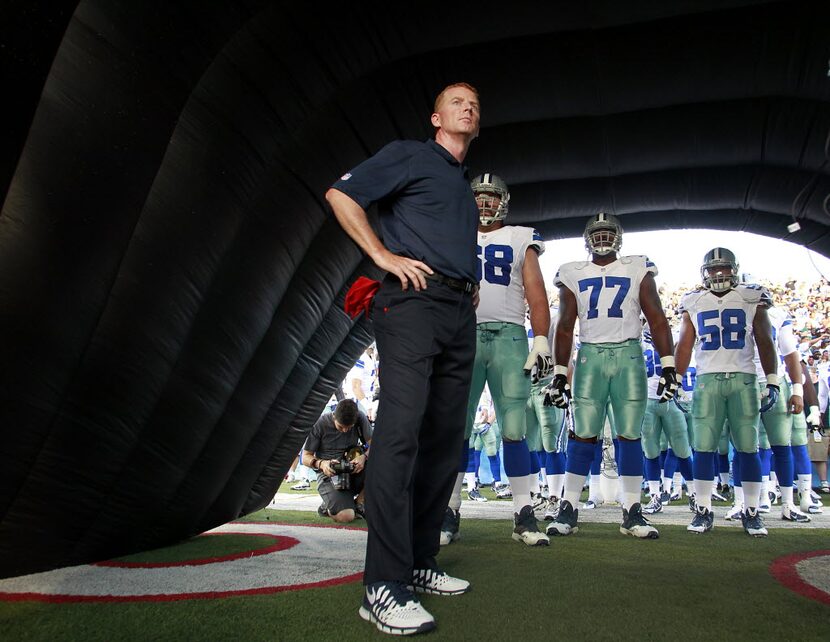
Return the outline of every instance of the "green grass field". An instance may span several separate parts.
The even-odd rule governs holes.
[[[663,526],[659,541],[639,541],[619,535],[615,524],[592,524],[573,537],[553,540],[551,547],[529,549],[511,540],[508,525],[500,520],[464,520],[461,540],[442,551],[440,560],[446,570],[470,580],[475,588],[468,595],[449,597],[424,596],[423,603],[437,617],[438,629],[428,639],[465,640],[626,640],[705,639],[754,640],[784,637],[793,640],[827,640],[830,607],[796,594],[778,584],[769,571],[770,562],[782,555],[830,548],[827,530],[772,530],[769,539],[751,540],[738,529],[717,529],[709,536],[693,536],[680,527]],[[64,604],[0,602],[0,628],[3,640],[330,640],[343,641],[385,637],[356,615],[362,593],[359,582],[333,587],[268,595],[158,603]],[[262,545],[248,538],[200,537],[175,547],[123,558],[130,561],[167,561],[240,552],[247,540],[252,548]],[[268,510],[252,514],[248,519],[312,524],[329,523],[313,513]]]

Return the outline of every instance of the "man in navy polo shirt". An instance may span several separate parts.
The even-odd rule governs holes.
[[[431,631],[436,623],[412,592],[452,595],[467,592],[469,583],[441,572],[436,563],[442,521],[460,457],[475,348],[476,244],[478,209],[462,162],[473,139],[478,135],[480,112],[477,91],[465,82],[448,86],[437,97],[431,119],[436,138],[425,141],[395,141],[344,175],[325,195],[340,224],[376,265],[388,273],[375,297],[372,317],[379,356],[380,402],[373,440],[373,461],[366,478],[366,508],[369,528],[364,579],[365,593],[360,615],[386,633],[407,634]],[[369,225],[366,210],[377,202],[382,242]]]

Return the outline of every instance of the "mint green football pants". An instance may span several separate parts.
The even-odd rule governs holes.
[[[523,368],[529,354],[527,334],[525,328],[516,324],[499,322],[477,324],[477,340],[465,433],[465,438],[469,439],[482,391],[487,382],[494,403],[496,415],[503,438],[512,441],[520,441],[526,437],[526,406],[530,392],[530,378],[524,374]]]
[[[694,422],[694,447],[697,452],[717,452],[725,421],[729,421],[732,444],[738,452],[754,453],[758,451],[758,417],[760,405],[756,378],[755,374],[735,373],[711,373],[697,376],[692,407]]]
[[[564,426],[565,410],[556,407],[543,405],[544,395],[539,393],[552,381],[550,377],[531,386],[531,393],[527,403],[526,421],[527,427],[527,442],[530,450],[550,452],[567,452],[567,431]]]
[[[655,399],[648,399],[642,426],[642,449],[646,458],[651,459],[658,457],[661,451],[661,447],[665,442],[661,437],[665,436],[672,449],[678,458],[684,459],[691,456],[691,447],[689,441],[686,421],[683,413],[672,401],[661,403]]]
[[[762,448],[769,448],[773,446],[790,446],[792,441],[793,427],[793,415],[788,412],[789,400],[791,393],[790,385],[786,380],[780,379],[780,393],[776,404],[768,411],[759,415],[759,442]],[[759,395],[765,391],[766,386],[758,384]]]
[[[639,340],[630,340],[620,343],[582,344],[578,352],[573,385],[574,431],[578,437],[588,439],[601,436],[606,414],[606,403],[610,402],[617,436],[632,440],[639,439],[647,402],[647,374],[641,346]]]

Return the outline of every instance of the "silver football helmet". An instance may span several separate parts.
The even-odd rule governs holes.
[[[590,253],[603,256],[620,250],[622,241],[623,229],[617,217],[603,212],[599,212],[588,220],[583,234],[586,248]]]
[[[739,264],[733,252],[725,248],[718,247],[709,251],[704,257],[700,272],[702,281],[705,288],[713,292],[726,292],[737,286],[739,282]]]
[[[476,198],[480,214],[480,225],[489,226],[498,221],[504,220],[507,215],[510,196],[507,184],[497,175],[490,173],[485,173],[474,178],[471,182],[471,187]],[[498,197],[498,203],[496,198],[491,197]]]

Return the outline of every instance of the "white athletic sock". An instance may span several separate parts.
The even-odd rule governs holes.
[[[622,499],[622,505],[623,509],[628,510],[636,503],[640,503],[641,491],[643,476],[619,476]]]
[[[742,483],[744,494],[744,506],[747,508],[758,509],[761,493],[762,482],[758,482],[742,481]]]
[[[672,478],[670,477],[663,477],[662,480],[662,490],[665,492],[671,493],[672,487]]]
[[[728,485],[729,477],[729,472],[727,471],[725,472],[719,472],[719,478],[722,485]]]
[[[735,505],[743,506],[744,502],[744,492],[742,486],[734,486],[734,495],[735,497],[734,501]]]
[[[800,502],[800,507],[802,511],[806,511],[809,506],[812,502],[810,496],[812,475],[799,474],[797,482],[798,489],[801,497]]]
[[[528,477],[530,492],[536,495],[540,494],[540,486],[539,477],[538,473],[530,473]]]
[[[760,489],[759,496],[759,503],[767,504],[769,501],[770,478],[767,474],[767,476],[762,476]]]
[[[601,488],[601,473],[589,477],[589,490],[588,499],[595,501],[598,503],[602,503],[603,499],[603,494]]]
[[[654,496],[660,494],[660,480],[648,480],[649,491],[650,495]]]
[[[526,475],[519,477],[508,477],[511,487],[513,496],[512,500],[515,513],[519,513],[524,506],[531,504],[530,491],[530,475]]]
[[[696,504],[709,510],[712,510],[712,491],[715,485],[714,480],[706,480],[694,479],[694,485],[697,492],[695,498]]]
[[[556,474],[554,475],[547,475],[547,479],[549,494],[553,497],[561,498],[563,493],[564,478],[565,474]]]
[[[695,482],[692,478],[692,480],[686,480],[687,486],[687,492],[689,496],[694,496],[696,495],[695,486]]]
[[[781,500],[782,506],[788,506],[793,504],[793,486],[780,486],[781,496]]]
[[[460,510],[462,500],[461,499],[461,495],[462,485],[465,473],[458,473],[454,487],[449,500],[448,506],[455,511]]]
[[[567,471],[564,476],[564,486],[563,499],[571,503],[574,508],[578,508],[579,500],[585,480],[586,476],[575,474]]]
[[[673,487],[677,494],[682,495],[682,474],[678,471],[673,474]]]
[[[474,472],[468,472],[464,474],[464,479],[466,479],[467,485],[468,490],[472,490],[475,486],[476,477]]]

